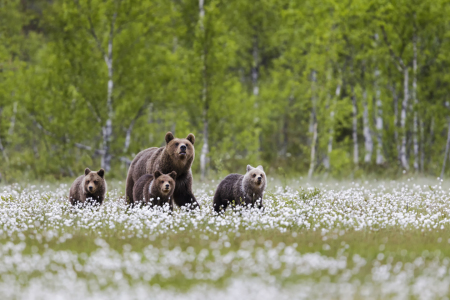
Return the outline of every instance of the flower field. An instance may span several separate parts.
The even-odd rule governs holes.
[[[437,180],[429,182],[415,180],[317,184],[313,186],[306,183],[293,181],[285,187],[271,180],[265,195],[265,210],[245,209],[228,210],[224,215],[216,216],[211,205],[216,183],[197,184],[193,190],[202,208],[192,211],[177,208],[171,215],[167,209],[129,208],[125,205],[123,183],[109,183],[110,188],[103,206],[96,208],[72,209],[67,202],[69,185],[15,185],[0,186],[0,299],[179,299],[448,299],[450,294],[450,190]]]

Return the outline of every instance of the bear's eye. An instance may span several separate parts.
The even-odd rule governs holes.
[[[91,181],[87,180],[86,183],[89,183]]]
[[[180,143],[176,143],[176,146],[180,145],[178,144]]]
[[[253,177],[256,177],[256,174],[253,174]]]
[[[99,181],[95,180],[94,183],[97,184],[98,182]]]

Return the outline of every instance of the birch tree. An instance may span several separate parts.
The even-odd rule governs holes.
[[[392,60],[396,67],[398,71],[402,73],[403,77],[403,100],[401,103],[400,122],[400,126],[402,133],[401,137],[400,152],[399,156],[402,167],[406,170],[409,170],[409,164],[406,151],[407,141],[406,127],[407,115],[408,104],[410,96],[409,93],[409,68],[401,57],[397,56],[394,51],[385,29],[382,25],[381,29],[383,33],[384,40],[389,49],[390,54]]]
[[[207,58],[208,51],[206,41],[204,41],[201,48],[201,80],[202,84],[201,91],[201,103],[203,103],[203,144],[201,152],[200,160],[200,164],[201,180],[205,180],[207,169],[207,164],[209,149],[209,127],[208,112],[209,108],[208,97],[208,84],[207,80],[208,72]],[[204,40],[206,39],[204,19],[205,17],[204,0],[199,0],[199,27],[201,38]]]
[[[122,150],[114,140],[122,129],[122,124],[115,125],[115,119],[119,118],[116,114],[117,110],[126,111],[128,106],[136,109],[132,114],[140,118],[141,114],[135,112],[145,105],[153,88],[143,88],[141,83],[136,82],[133,78],[143,67],[148,71],[151,65],[139,65],[140,56],[149,51],[148,42],[153,41],[164,42],[169,40],[154,32],[155,29],[163,29],[167,20],[162,18],[158,23],[148,22],[152,15],[170,11],[170,6],[155,6],[149,1],[141,2],[140,6],[136,6],[132,2],[123,0],[112,0],[110,1],[62,1],[61,6],[55,5],[52,17],[48,20],[48,24],[57,24],[66,30],[62,31],[52,28],[51,34],[55,39],[54,49],[61,60],[69,61],[72,66],[69,81],[76,93],[75,101],[84,101],[89,109],[92,120],[98,124],[92,127],[100,127],[101,142],[91,147],[97,153],[101,155],[101,165],[106,171],[110,171],[112,158]],[[130,118],[129,125],[123,129],[124,133],[124,138],[131,133],[135,119]],[[67,40],[75,43],[77,47],[68,47]],[[83,144],[88,143],[84,139],[76,142]],[[153,63],[157,59],[151,59],[146,62]],[[91,85],[86,83],[86,79],[90,80]],[[124,150],[129,150],[127,145]],[[135,58],[131,62],[130,57]],[[158,53],[157,58],[162,56]],[[162,55],[169,53],[165,51]]]

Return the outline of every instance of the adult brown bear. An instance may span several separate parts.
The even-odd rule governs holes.
[[[187,206],[191,208],[200,207],[196,199],[192,192],[192,177],[191,166],[195,156],[194,142],[196,137],[191,133],[184,139],[175,138],[171,132],[168,132],[165,137],[166,145],[159,148],[155,147],[149,148],[138,153],[131,163],[128,173],[126,184],[126,191],[127,203],[132,205],[134,204],[133,193],[133,186],[143,174],[152,174],[158,170],[162,173],[167,174],[175,171],[177,174],[174,195],[173,193],[174,202],[179,206]]]

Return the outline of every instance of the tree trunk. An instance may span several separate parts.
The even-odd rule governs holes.
[[[312,109],[311,114],[312,126],[311,131],[312,129],[313,136],[311,142],[311,148],[310,167],[308,173],[308,178],[312,178],[313,173],[315,168],[315,152],[317,137],[317,126],[318,126],[317,122],[316,111],[316,97],[315,92],[316,75],[316,71],[312,71],[311,78],[312,76],[311,87],[311,93]]]
[[[131,139],[131,133],[134,126],[134,124],[135,120],[133,120],[128,128],[127,128],[125,140],[123,152],[125,153],[127,152],[130,145]]]
[[[256,98],[259,94],[259,90],[258,81],[259,73],[258,68],[259,64],[258,59],[259,55],[258,46],[258,42],[256,37],[254,37],[253,48],[252,53],[253,59],[252,72],[251,77],[252,75],[253,94]]]
[[[329,172],[331,165],[331,161],[330,156],[333,148],[334,130],[334,114],[335,116],[334,108],[334,102],[339,98],[341,90],[341,86],[342,85],[338,84],[335,93],[335,99],[332,100],[331,108],[330,113],[330,123],[328,135],[327,150],[327,154],[324,160],[324,166],[327,172]]]
[[[280,156],[285,158],[287,154],[288,144],[288,136],[289,118],[289,114],[293,100],[294,99],[292,94],[288,97],[288,102],[286,106],[286,110],[284,116],[282,132],[283,134],[283,138],[282,143],[280,149]]]
[[[419,168],[422,173],[424,172],[425,151],[424,134],[424,125],[422,119],[420,122],[420,166]]]
[[[398,100],[398,96],[396,92],[396,88],[395,83],[392,83],[392,85],[390,85],[390,87],[392,94],[393,98],[394,114],[394,127],[393,125],[394,132],[394,136],[395,142],[398,158],[400,161],[400,147],[399,142],[398,123]]]
[[[13,104],[13,114],[11,118],[10,129],[9,127],[8,133],[10,136],[13,135],[16,121],[17,110],[17,106],[18,104],[16,100]]]
[[[146,99],[142,107],[141,106],[132,120],[131,120],[130,124],[127,129],[125,139],[124,147],[123,151],[125,154],[128,150],[131,142],[131,134],[133,129],[136,122],[143,114],[147,105],[148,101],[147,99]],[[171,132],[175,135],[174,131]]]
[[[358,141],[357,130],[357,103],[354,88],[352,85],[351,89],[352,95],[351,97],[352,101],[352,135],[353,141],[354,153],[353,161],[356,167],[358,167],[359,161]]]
[[[203,115],[203,144],[200,157],[200,163],[201,179],[203,182],[206,178],[207,172],[208,159],[209,149],[209,131],[208,112],[209,108],[207,96],[207,77],[206,52],[205,45],[203,45],[202,62],[202,88],[201,99],[204,106]],[[204,8],[204,0],[199,0],[199,14],[200,28],[203,34],[205,33],[204,22],[205,11]]]
[[[380,165],[384,163],[383,148],[382,133],[383,135],[383,115],[382,104],[380,96],[380,92],[378,84],[378,80],[380,73],[380,72],[377,68],[375,71],[375,92],[376,114],[376,124],[377,138],[376,161],[376,165]]]
[[[363,132],[364,136],[365,152],[364,162],[368,165],[371,161],[371,159],[373,151],[373,143],[372,136],[369,123],[369,115],[367,99],[367,94],[366,90],[364,90],[363,95]]]
[[[207,172],[206,168],[207,168],[208,161],[208,157],[207,157],[209,152],[208,135],[209,134],[208,129],[208,121],[206,120],[204,121],[203,130],[203,144],[201,152],[200,161],[201,175],[201,179],[202,181],[206,179]]]
[[[418,130],[418,114],[417,109],[418,111],[417,86],[417,38],[414,34],[413,41],[413,76],[412,91],[413,109],[414,113],[413,118],[413,139],[414,161],[414,169],[417,173],[419,170],[419,153]]]
[[[405,66],[403,70],[404,76],[404,98],[402,102],[401,114],[401,118],[400,120],[402,135],[400,151],[400,159],[402,167],[406,170],[409,170],[409,165],[408,160],[406,154],[406,147],[407,143],[406,126],[407,111],[409,96],[409,85],[408,87],[409,79],[409,72],[407,67]]]
[[[107,119],[105,125],[102,129],[103,137],[103,152],[101,161],[101,165],[103,169],[107,172],[111,170],[111,158],[112,158],[110,149],[111,145],[112,133],[112,120],[114,116],[113,103],[113,91],[114,87],[113,74],[113,50],[114,28],[117,13],[114,13],[111,24],[109,37],[108,42],[108,46],[107,53],[104,58],[108,69],[107,99],[106,103],[107,113]]]
[[[431,116],[430,127],[429,137],[429,141],[426,144],[429,151],[429,154],[432,154],[431,149],[433,149],[434,142],[435,140],[434,136],[435,122],[434,116]],[[426,160],[427,161],[426,164],[429,165],[431,161],[432,155],[427,155]]]
[[[315,152],[317,137],[317,121],[315,117],[314,116],[313,131],[313,136],[311,144],[311,149],[310,166],[308,174],[308,178],[311,179],[315,168]]]
[[[449,154],[450,144],[450,118],[447,117],[448,132],[446,146],[445,151],[442,168],[440,178],[443,179],[447,158]]]
[[[6,154],[4,147],[2,143],[1,135],[1,131],[0,133],[0,151],[2,152],[2,156],[3,156],[7,164],[8,162],[9,164],[9,160]],[[0,116],[1,116],[3,108],[4,107],[0,107]],[[1,127],[1,122],[0,123],[0,129]],[[1,173],[0,175],[0,180],[1,178]],[[1,117],[0,120],[1,121]]]

